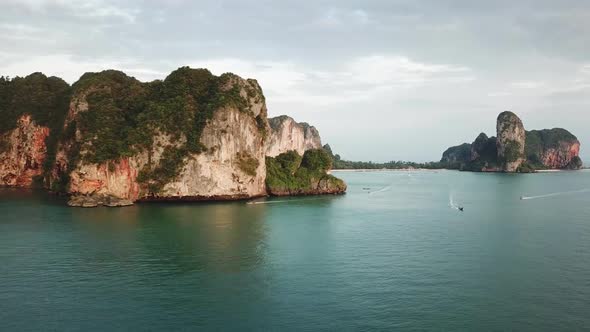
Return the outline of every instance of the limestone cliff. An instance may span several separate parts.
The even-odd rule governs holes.
[[[144,200],[227,200],[251,198],[268,195],[266,154],[276,155],[286,151],[297,151],[302,154],[309,150],[322,147],[317,129],[304,123],[298,123],[285,116],[271,120],[272,128],[268,121],[264,94],[256,80],[244,79],[232,74],[212,75],[208,70],[181,67],[163,80],[144,83],[119,71],[109,70],[97,73],[86,73],[71,87],[61,80],[37,74],[11,80],[0,77],[0,116],[11,121],[0,122],[0,184],[30,187],[34,179],[38,179],[50,190],[71,195],[69,205],[90,207],[101,205],[118,206]],[[291,194],[334,193],[335,178],[326,176],[325,171],[313,173],[313,191],[295,192]]]
[[[577,138],[565,129],[557,128],[552,129],[526,131],[526,137],[527,142],[525,151],[527,158],[532,165],[538,168],[561,169],[579,169],[582,165],[579,157],[580,147],[580,143]]]
[[[509,172],[515,172],[525,160],[525,149],[526,133],[522,122],[516,114],[507,111],[501,113],[497,119],[497,137],[496,142],[498,158],[500,165],[502,171]]]
[[[56,137],[63,121],[69,96],[69,85],[61,79],[54,77],[48,77],[40,73],[34,73],[25,77],[16,77],[12,79],[0,77],[0,186],[29,187],[35,184],[42,185],[44,172],[52,162],[55,149],[55,140],[49,136]]]
[[[313,149],[318,149],[322,147],[320,135],[316,128],[306,123],[298,123],[290,117],[284,115],[268,119],[271,131],[267,148],[267,155],[273,157],[288,151],[294,150],[302,156],[306,150]]]
[[[103,151],[97,144],[118,144],[109,135],[102,133],[102,126],[95,131],[89,127],[88,119],[102,121],[103,115],[111,129],[117,123],[109,124],[118,112],[105,105],[124,103],[129,100],[121,100],[117,94],[122,89],[134,90],[140,98],[169,106],[168,96],[155,95],[146,87],[121,73],[110,73],[116,78],[101,77],[90,82],[82,82],[73,96],[64,131],[73,133],[72,137],[65,137],[60,143],[53,174],[55,183],[67,183],[66,191],[76,196],[85,195],[92,201],[98,197],[114,197],[132,201],[143,200],[192,200],[241,199],[265,195],[265,137],[269,127],[266,123],[266,108],[260,87],[255,80],[244,80],[232,74],[214,78],[210,73],[183,69],[168,77],[158,89],[177,89],[178,85],[192,87],[205,77],[207,81],[212,80],[203,95],[200,91],[189,95],[177,105],[180,116],[167,122],[166,114],[160,115],[161,108],[144,110],[126,129],[129,136],[121,151]],[[138,125],[142,114],[147,118],[147,123]],[[213,109],[202,109],[214,102]],[[105,154],[107,158],[99,157],[98,152]],[[141,136],[142,140],[135,140],[134,135]],[[152,120],[163,117],[161,123]],[[126,113],[128,109],[121,109],[119,113]],[[172,102],[176,102],[177,97],[172,95]]]
[[[48,127],[38,125],[32,119],[31,115],[25,114],[18,119],[16,128],[5,133],[0,136],[0,185],[5,186],[24,187],[28,187],[32,186],[34,179],[41,177],[43,173],[43,165],[46,158],[47,149],[46,140],[50,132]]]
[[[441,159],[441,163],[442,163],[451,169],[461,169],[464,164],[468,163],[471,159],[471,149],[472,145],[468,143],[463,143],[463,144],[456,146],[451,147],[444,151]]]

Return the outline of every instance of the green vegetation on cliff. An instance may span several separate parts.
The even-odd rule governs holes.
[[[118,71],[110,70],[97,73],[86,73],[73,87],[75,97],[86,97],[88,104],[88,110],[80,113],[78,121],[69,125],[77,126],[83,136],[81,142],[84,151],[83,160],[89,163],[103,163],[123,157],[128,157],[144,151],[150,152],[154,143],[153,138],[161,133],[168,135],[174,146],[167,146],[160,161],[155,160],[139,173],[139,180],[149,185],[150,191],[157,193],[163,185],[176,177],[181,170],[190,154],[203,152],[204,147],[200,142],[201,135],[207,123],[213,116],[215,111],[224,107],[234,107],[241,111],[248,111],[248,101],[240,95],[240,87],[237,83],[237,76],[229,73],[217,77],[205,69],[192,69],[188,67],[181,67],[170,74],[165,80],[143,83]],[[257,83],[253,81],[255,88],[245,85],[246,93],[252,99],[262,93]],[[265,131],[264,118],[257,119],[261,131]]]
[[[48,77],[40,73],[34,73],[25,77],[16,77],[12,79],[4,76],[0,77],[0,134],[12,129],[16,127],[18,118],[25,114],[29,114],[38,125],[45,126],[54,129],[62,125],[64,117],[68,110],[70,91],[69,85],[61,79],[56,77]]]
[[[259,165],[259,161],[255,158],[248,154],[249,153],[242,152],[237,155],[238,159],[238,166],[242,171],[248,175],[252,176],[256,176],[256,171]]]
[[[559,144],[565,142],[570,143],[577,142],[577,138],[567,130],[560,128],[555,128],[551,129],[526,131],[526,137],[525,154],[528,161],[536,168],[541,169],[546,168],[542,163],[541,156],[545,150],[553,148],[559,148]]]
[[[501,161],[506,162],[514,162],[518,160],[519,158],[523,157],[521,154],[520,150],[521,148],[521,144],[517,141],[513,140],[509,140],[505,142],[505,143],[503,159],[505,159]]]
[[[29,114],[35,123],[50,128],[50,135],[46,138],[47,156],[43,166],[45,174],[49,171],[55,159],[55,152],[57,144],[57,139],[63,129],[63,122],[68,111],[69,100],[71,91],[70,86],[60,78],[54,77],[48,77],[41,73],[34,73],[25,77],[16,77],[12,79],[4,76],[0,77],[0,135],[15,128],[18,120],[22,115]]]
[[[81,113],[78,125],[84,135],[83,142],[89,143],[90,149],[85,157],[88,162],[99,163],[132,155],[151,146],[155,135],[159,132],[171,135],[173,141],[184,142],[178,149],[185,154],[201,152],[203,148],[199,141],[207,120],[211,119],[215,110],[225,106],[234,106],[243,111],[248,104],[239,94],[239,87],[235,86],[227,90],[223,90],[233,74],[225,74],[219,77],[215,76],[205,69],[194,69],[183,67],[171,73],[164,81],[156,81],[149,83],[142,83],[120,72],[111,70],[98,73],[86,73],[74,86],[75,95],[87,92],[88,111]]]
[[[470,171],[502,171],[507,163],[515,162],[522,158],[522,163],[518,165],[515,171],[524,173],[533,172],[540,169],[554,168],[569,169],[581,169],[581,160],[577,155],[579,151],[579,142],[576,137],[567,130],[559,128],[539,130],[525,131],[520,119],[513,112],[503,112],[498,116],[497,125],[498,134],[508,131],[507,135],[503,135],[504,141],[498,142],[495,136],[489,138],[484,133],[480,134],[472,144],[465,143],[461,145],[447,149],[443,154],[441,161],[442,166],[446,168],[452,168]],[[500,146],[502,153],[497,153]],[[524,131],[525,136],[521,137]]]
[[[278,195],[287,194],[315,194],[324,192],[341,193],[347,188],[343,181],[326,173],[332,166],[332,160],[329,154],[323,149],[306,150],[302,158],[297,152],[293,151],[286,152],[275,157],[266,157],[267,174],[266,183],[268,191],[272,194]]]
[[[465,143],[460,145],[451,147],[444,151],[442,156],[441,163],[446,164],[448,168],[453,169],[460,169],[464,164],[470,160],[471,156],[471,144]]]
[[[574,156],[576,157],[573,157],[569,164],[568,164],[566,168],[570,170],[578,170],[582,168],[583,167],[583,163],[580,157],[578,156]]]
[[[327,144],[322,147],[332,159],[332,168],[341,170],[352,169],[407,169],[411,168],[434,169],[442,169],[446,163],[438,162],[431,162],[423,163],[407,161],[393,161],[382,163],[367,161],[369,162],[361,161],[356,161],[342,160],[339,154],[333,154],[330,146]]]
[[[144,143],[136,133],[145,128],[138,128],[137,118],[145,108],[146,100],[148,93],[142,83],[118,71],[110,70],[99,73],[85,73],[78,82],[73,85],[74,97],[83,98],[85,94],[88,105],[88,110],[80,113],[77,121],[69,125],[75,127],[69,130],[75,131],[76,125],[82,134],[82,143],[88,152],[83,156],[85,162],[94,163],[101,163],[105,161],[131,155],[136,151],[132,150],[140,143]]]

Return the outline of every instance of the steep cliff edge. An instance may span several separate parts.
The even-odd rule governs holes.
[[[471,171],[496,172],[531,172],[544,169],[567,169],[574,170],[582,168],[582,162],[579,156],[580,144],[576,137],[566,130],[559,128],[539,130],[525,131],[522,122],[514,113],[504,112],[499,115],[497,121],[497,131],[499,139],[481,133],[472,144],[465,144],[447,149],[443,154],[441,164],[447,168]],[[469,157],[467,153],[468,147],[470,151]]]
[[[284,116],[268,121],[264,94],[256,80],[244,79],[229,73],[217,77],[205,69],[181,67],[163,80],[144,83],[119,71],[109,70],[97,73],[87,73],[71,86],[59,79],[36,73],[26,77],[11,79],[0,77],[0,160],[0,185],[31,187],[36,180],[52,191],[70,195],[69,205],[89,207],[101,205],[114,206],[129,205],[136,201],[167,200],[235,200],[268,195],[266,156],[294,150],[302,154],[309,150],[322,147],[316,128]],[[313,172],[313,194],[334,193],[332,177],[319,170]],[[312,191],[293,192],[293,194],[311,194]]]
[[[306,150],[314,149],[318,149],[322,147],[320,135],[316,128],[306,123],[298,123],[290,117],[284,115],[268,119],[271,130],[269,140],[267,147],[267,155],[271,157],[279,156],[279,154],[294,150],[302,156]]]
[[[582,165],[579,155],[580,149],[580,143],[576,137],[565,129],[558,128],[527,131],[526,136],[526,145],[525,152],[527,159],[535,168],[542,169],[546,168],[551,169],[579,169]]]
[[[496,141],[498,160],[500,163],[501,170],[505,172],[515,172],[525,160],[525,147],[526,135],[523,123],[517,115],[508,111],[500,113],[497,119],[497,137]]]
[[[49,135],[49,128],[44,126],[40,126],[35,123],[30,115],[24,115],[18,120],[17,128],[9,131],[0,136],[0,185],[4,186],[23,187],[31,187],[35,179],[40,179],[43,174],[43,167],[46,157],[47,149],[46,140]]]
[[[48,77],[40,73],[35,73],[23,78],[19,77],[12,79],[0,76],[0,186],[29,187],[42,184],[44,176],[51,167],[56,145],[56,137],[59,132],[67,109],[66,107],[69,96],[69,85],[61,79],[54,77]]]
[[[183,67],[172,73],[163,81],[142,83],[120,72],[112,71],[85,75],[74,86],[74,92],[64,130],[65,134],[60,142],[53,175],[53,184],[76,196],[86,196],[93,201],[103,197],[113,197],[132,201],[143,200],[204,200],[241,199],[265,195],[265,140],[268,129],[265,104],[261,89],[255,80],[245,80],[230,73],[217,77],[206,70]]]

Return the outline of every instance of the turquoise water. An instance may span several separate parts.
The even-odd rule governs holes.
[[[112,331],[117,330],[340,330],[503,330],[536,331],[581,330],[590,326],[590,171],[521,175],[401,171],[395,172],[337,173],[349,183],[349,194],[337,197],[314,197],[270,200],[268,204],[223,203],[211,204],[142,204],[126,208],[77,209],[65,207],[61,199],[39,192],[0,190],[0,329],[9,331],[44,330]],[[466,207],[464,213],[452,208],[450,203]]]

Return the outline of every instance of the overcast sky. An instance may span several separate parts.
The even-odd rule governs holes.
[[[471,141],[482,131],[494,135],[496,114],[509,109],[521,117],[527,129],[563,127],[573,132],[582,142],[582,159],[590,161],[590,1],[503,0],[487,1],[456,0],[304,1],[206,1],[0,0],[0,75],[23,76],[36,71],[59,76],[72,83],[85,72],[115,68],[144,81],[163,78],[178,66],[206,67],[216,74],[231,71],[241,76],[258,79],[264,91],[271,116],[286,114],[317,126],[324,141],[347,160],[437,160],[448,146]]]

